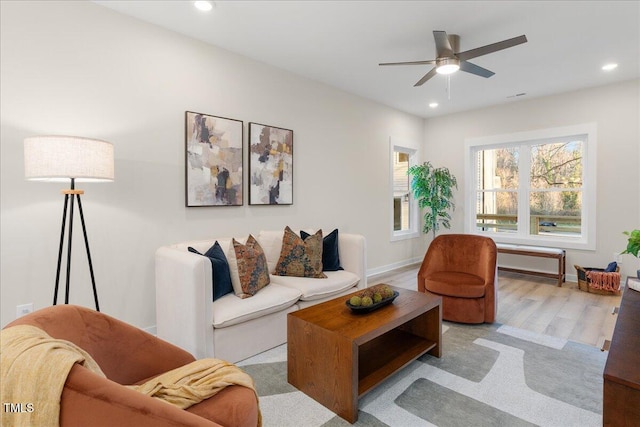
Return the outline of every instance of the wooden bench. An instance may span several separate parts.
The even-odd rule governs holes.
[[[533,275],[555,279],[557,279],[557,286],[560,287],[565,280],[566,268],[566,251],[562,249],[556,248],[518,245],[512,244],[496,243],[498,253],[547,258],[558,259],[558,273],[551,273],[532,270],[520,269],[508,267],[498,267],[498,270]]]

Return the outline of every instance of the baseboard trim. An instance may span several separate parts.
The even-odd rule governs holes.
[[[422,258],[411,258],[394,263],[371,269],[367,269],[367,280],[373,276],[388,272],[395,269],[415,264],[422,262]]]
[[[144,330],[146,332],[155,336],[157,336],[157,330],[156,325],[152,325],[154,326],[151,326],[143,328],[141,329]]]
[[[411,258],[394,263],[382,266],[367,270],[367,279],[380,274],[386,273],[395,269],[415,264],[422,262],[423,258]],[[577,274],[567,274],[565,271],[565,282],[572,282],[577,283]]]

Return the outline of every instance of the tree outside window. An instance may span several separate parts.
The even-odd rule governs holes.
[[[419,219],[415,202],[411,194],[408,171],[415,163],[416,150],[403,146],[397,145],[392,142],[390,148],[391,166],[390,164],[391,174],[390,178],[391,190],[391,201],[392,205],[391,212],[392,219],[391,234],[391,240],[398,240],[415,237],[419,236]]]
[[[595,153],[595,131],[569,135],[552,130],[549,137],[525,139],[515,135],[511,143],[505,135],[499,143],[485,142],[476,144],[468,143],[469,151],[473,190],[469,193],[475,203],[475,217],[468,219],[467,224],[472,232],[494,236],[498,241],[524,240],[528,243],[538,243],[552,240],[557,243],[578,243],[572,247],[584,246],[590,236],[586,220],[590,211],[587,206],[595,206],[594,199],[595,170],[587,160],[589,152]]]

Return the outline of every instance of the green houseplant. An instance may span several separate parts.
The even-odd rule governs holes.
[[[407,173],[411,176],[410,186],[414,196],[420,208],[425,210],[423,232],[426,233],[432,232],[434,238],[441,225],[449,230],[451,217],[447,211],[456,209],[453,200],[453,188],[457,189],[457,180],[446,167],[434,168],[429,161],[419,165],[415,165],[409,168]]]
[[[630,254],[637,258],[640,258],[640,229],[634,229],[636,230],[622,232],[628,236],[628,240],[627,247],[621,254]],[[640,268],[637,272],[637,276],[640,280]]]
[[[636,229],[632,231],[626,231],[622,233],[628,236],[628,241],[627,248],[620,254],[631,254],[636,257],[638,257],[640,252],[640,229]]]

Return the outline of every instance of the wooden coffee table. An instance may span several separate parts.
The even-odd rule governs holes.
[[[358,416],[358,399],[388,377],[427,352],[437,357],[441,357],[441,297],[432,294],[393,288],[399,295],[392,303],[369,313],[355,314],[344,304],[351,296],[344,296],[288,314],[288,382],[349,422],[354,423]]]

